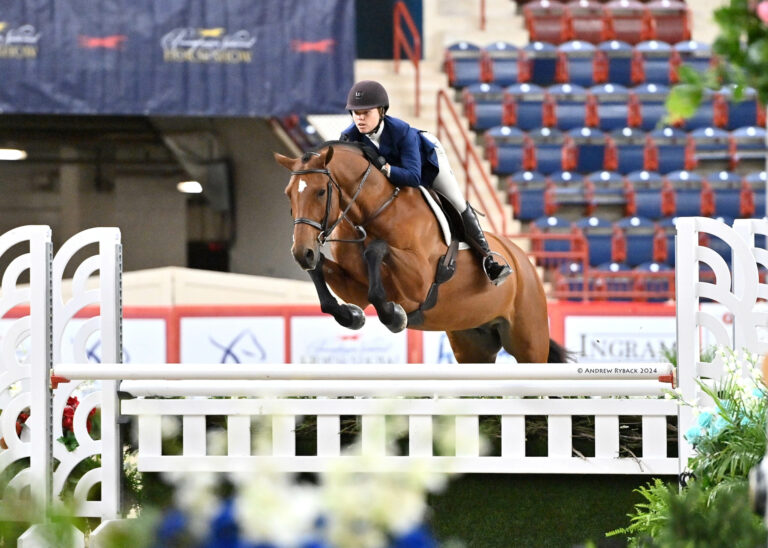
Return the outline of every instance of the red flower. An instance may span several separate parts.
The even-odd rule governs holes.
[[[29,413],[28,413],[23,412],[18,415],[16,423],[16,430],[17,436],[20,436],[24,423],[26,422],[29,417]]]
[[[64,430],[68,430],[73,432],[73,419],[75,411],[74,407],[68,405],[64,408],[63,413],[62,426]]]

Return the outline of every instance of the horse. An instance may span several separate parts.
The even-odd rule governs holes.
[[[325,144],[297,159],[274,153],[275,161],[292,172],[284,192],[290,201],[294,226],[291,252],[298,265],[308,273],[316,288],[322,311],[332,315],[340,325],[358,330],[365,322],[364,308],[372,303],[381,322],[394,333],[408,328],[445,333],[458,363],[493,363],[502,347],[521,363],[561,363],[569,360],[569,353],[549,336],[546,294],[540,279],[526,253],[507,238],[493,233],[486,233],[491,249],[505,258],[514,272],[498,287],[489,282],[474,251],[461,249],[456,255],[454,275],[439,286],[436,300],[414,321],[409,321],[427,298],[440,262],[448,250],[436,218],[418,188],[394,186],[352,142]],[[344,301],[339,303],[327,286]],[[331,258],[322,252],[330,247]]]

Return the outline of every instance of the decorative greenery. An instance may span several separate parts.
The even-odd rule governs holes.
[[[685,486],[668,485],[658,479],[636,490],[645,501],[636,505],[634,514],[629,515],[630,526],[609,532],[607,536],[628,535],[631,546],[696,547],[765,546],[768,535],[761,519],[750,511],[748,500],[748,472],[763,458],[766,448],[766,413],[768,409],[768,393],[761,381],[761,374],[755,363],[756,356],[745,354],[740,357],[731,351],[718,350],[718,355],[723,360],[725,370],[720,380],[699,383],[702,390],[711,398],[712,406],[707,408],[694,407],[697,413],[697,422],[685,432],[685,437],[695,448],[695,454],[689,461],[690,478]],[[742,376],[743,369],[749,370],[750,375]]]
[[[738,100],[742,95],[745,87],[754,87],[762,104],[768,103],[768,73],[765,69],[768,59],[768,26],[765,21],[768,14],[768,3],[751,0],[731,0],[714,11],[714,20],[719,28],[719,34],[714,41],[712,49],[720,61],[704,74],[685,66],[681,66],[679,71],[680,83],[672,88],[666,103],[670,116],[666,122],[672,122],[692,116],[701,102],[704,88],[719,89],[724,85],[732,85],[734,90],[734,99]]]

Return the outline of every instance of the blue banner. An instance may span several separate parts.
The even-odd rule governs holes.
[[[221,116],[276,116],[289,114],[343,113],[347,90],[353,84],[355,51],[354,0],[161,0],[0,0],[0,113],[115,114]]]

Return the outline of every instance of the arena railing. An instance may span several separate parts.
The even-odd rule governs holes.
[[[419,63],[422,49],[421,42],[421,36],[415,24],[407,7],[403,1],[399,1],[394,4],[393,19],[393,53],[395,73],[399,74],[401,54],[401,48],[414,66],[415,78],[415,91],[414,116],[419,117],[420,113],[420,72]],[[403,28],[403,22],[407,26],[410,33],[413,44],[411,45],[408,40]]]

